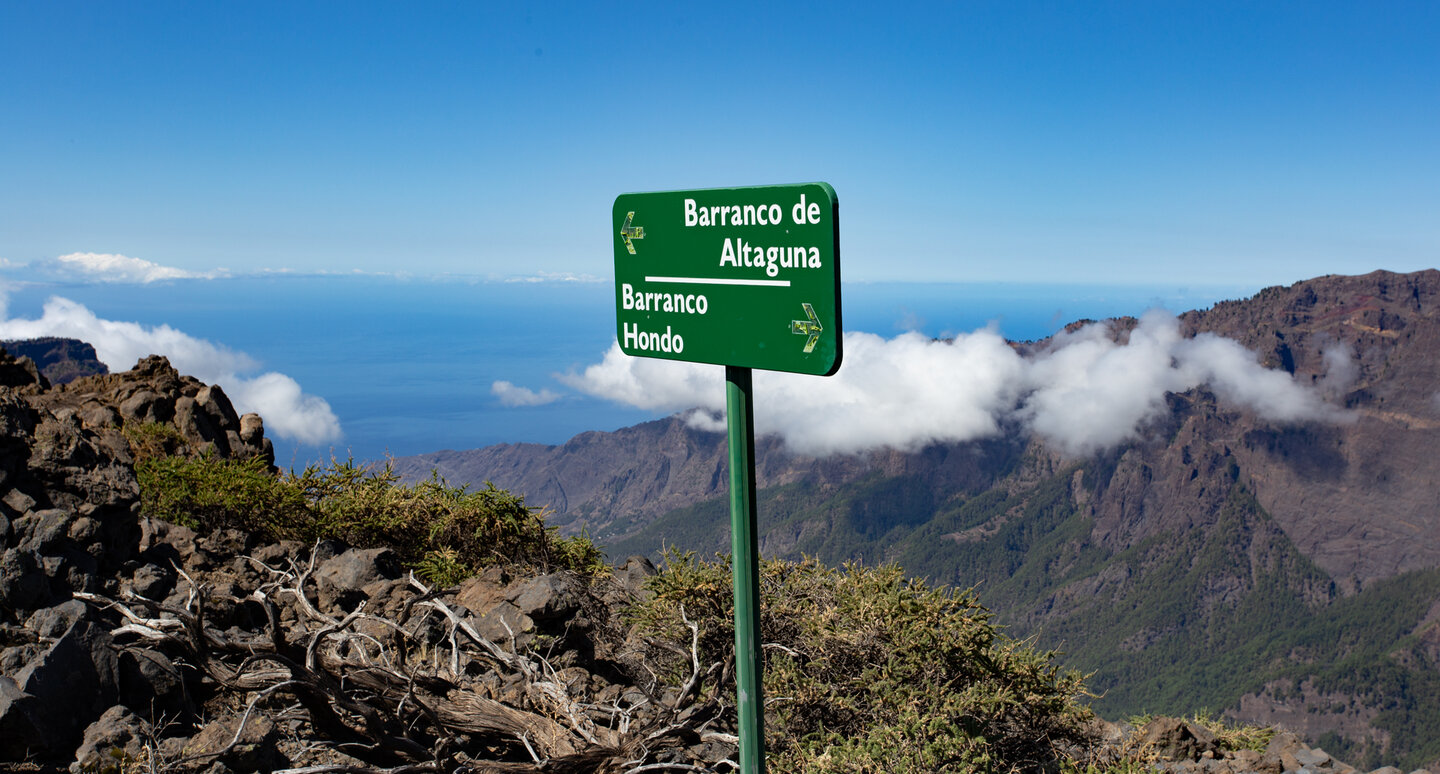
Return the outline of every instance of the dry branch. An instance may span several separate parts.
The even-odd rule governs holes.
[[[206,624],[206,607],[213,589],[176,567],[189,588],[180,607],[129,594],[119,601],[92,594],[75,595],[94,605],[116,611],[122,623],[111,634],[128,647],[172,649],[227,693],[246,698],[246,708],[230,745],[203,757],[217,760],[234,747],[248,721],[284,694],[328,744],[375,767],[339,764],[286,769],[289,774],[404,774],[455,770],[557,774],[587,772],[712,771],[702,767],[655,761],[651,753],[707,734],[722,743],[735,737],[704,729],[716,715],[714,702],[697,703],[703,683],[725,665],[700,666],[698,624],[684,618],[693,636],[686,657],[690,672],[682,685],[665,692],[656,684],[625,688],[649,697],[595,701],[588,680],[565,681],[545,658],[516,646],[513,635],[508,649],[490,641],[442,597],[454,590],[434,591],[411,574],[407,586],[414,591],[395,620],[368,611],[365,602],[342,616],[319,609],[305,594],[315,571],[315,560],[279,569],[251,559],[267,579],[243,598],[264,608],[263,632],[220,631]],[[355,628],[362,620],[376,623],[393,633],[389,645]],[[433,611],[445,619],[444,633],[423,624]],[[653,677],[656,672],[641,660],[635,667]],[[448,646],[448,657],[441,655],[440,642]]]

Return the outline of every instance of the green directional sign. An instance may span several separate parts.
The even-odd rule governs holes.
[[[623,351],[630,355],[818,375],[832,375],[841,364],[841,309],[837,196],[828,183],[789,185],[623,194],[616,198],[612,213],[617,309],[617,335]]]

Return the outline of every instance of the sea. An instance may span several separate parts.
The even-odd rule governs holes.
[[[8,287],[8,317],[37,319],[47,298],[58,296],[78,302],[102,319],[172,329],[245,354],[260,364],[251,375],[274,370],[294,378],[306,393],[325,399],[338,417],[343,435],[332,443],[308,444],[273,437],[280,467],[294,469],[336,458],[362,461],[515,442],[559,444],[586,430],[612,430],[656,418],[658,414],[576,393],[554,378],[599,362],[615,339],[615,293],[610,282],[508,282],[466,278],[402,278],[368,275],[275,275],[130,284],[27,283]],[[1157,306],[1177,313],[1251,295],[1260,288],[1235,286],[1073,285],[1034,283],[845,283],[841,292],[844,329],[891,337],[910,330],[940,338],[992,326],[1012,340],[1040,339],[1077,320],[1140,314]],[[563,397],[543,406],[507,407],[490,391],[497,379],[537,391],[548,388]]]

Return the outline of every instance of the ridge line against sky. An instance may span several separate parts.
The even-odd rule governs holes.
[[[188,3],[0,3],[0,139],[6,175],[0,186],[0,259],[19,267],[78,253],[130,256],[185,272],[410,272],[491,277],[608,276],[609,207],[620,192],[826,180],[839,192],[845,279],[852,281],[1005,281],[1282,284],[1321,274],[1428,268],[1440,257],[1440,45],[1440,4],[1418,2],[1081,4],[985,3],[872,6],[597,4],[577,8],[440,4]]]

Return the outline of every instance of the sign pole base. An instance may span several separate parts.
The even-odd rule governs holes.
[[[727,366],[727,419],[732,537],[732,565],[735,601],[736,668],[739,728],[739,761],[741,774],[765,774],[763,673],[762,646],[760,638],[760,616],[757,517],[755,498],[752,370],[747,367]]]

